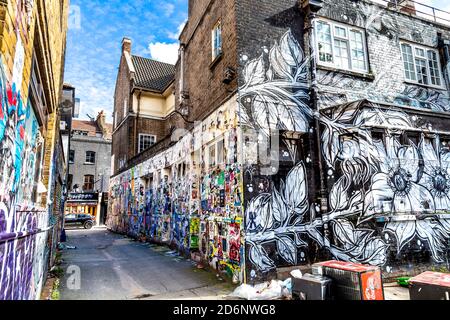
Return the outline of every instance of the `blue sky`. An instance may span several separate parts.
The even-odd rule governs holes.
[[[132,50],[134,54],[175,63],[178,45],[178,35],[180,30],[187,18],[187,0],[131,0],[127,1],[119,0],[71,0],[71,9],[69,17],[69,26],[66,58],[65,81],[75,86],[77,91],[77,97],[81,99],[81,105],[80,118],[87,119],[86,113],[95,116],[102,109],[107,111],[109,121],[112,121],[112,113],[114,89],[121,52],[121,42],[124,35],[129,37],[133,40]]]
[[[121,52],[121,41],[124,36],[130,37],[133,42],[133,54],[149,57],[161,61],[175,63],[178,47],[178,36],[187,18],[187,0],[71,0],[71,12],[69,18],[69,29],[67,43],[67,50],[65,76],[65,81],[75,86],[77,91],[77,97],[81,99],[80,118],[87,119],[86,113],[95,117],[100,110],[106,110],[108,117],[108,121],[112,121],[113,98],[116,78]],[[450,11],[450,0],[415,0],[419,2]]]

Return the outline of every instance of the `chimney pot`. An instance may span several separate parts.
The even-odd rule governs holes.
[[[125,52],[131,53],[132,42],[130,38],[126,37],[124,37],[122,41],[122,52],[123,52],[127,51]]]

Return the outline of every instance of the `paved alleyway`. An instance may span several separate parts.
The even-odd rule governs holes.
[[[231,284],[218,280],[213,273],[199,269],[190,261],[176,256],[170,256],[169,248],[153,246],[147,243],[139,243],[120,235],[114,234],[105,229],[81,230],[67,230],[68,240],[66,244],[76,246],[76,249],[63,251],[63,268],[65,272],[70,265],[80,266],[81,272],[81,285],[79,290],[71,290],[67,288],[67,272],[61,282],[61,300],[67,300],[150,299],[222,299],[235,288]]]
[[[65,272],[69,266],[78,266],[81,271],[81,284],[79,290],[72,290],[67,287],[67,281],[70,274],[66,274],[61,282],[61,300],[87,300],[158,299],[192,299],[196,300],[209,299],[224,299],[235,288],[231,284],[218,280],[213,273],[198,268],[190,261],[170,254],[172,251],[166,247],[157,246],[146,243],[139,243],[123,236],[112,233],[103,228],[90,230],[77,229],[67,231],[68,240],[66,244],[72,246],[76,246],[76,249],[68,249],[63,251],[63,262],[62,266]],[[409,300],[408,290],[391,284],[385,284],[386,300]]]

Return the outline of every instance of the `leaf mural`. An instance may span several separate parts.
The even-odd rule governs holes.
[[[280,193],[275,189],[272,194],[271,204],[272,212],[274,219],[282,225],[286,225],[286,224],[289,220],[289,216],[285,203],[285,201]]]
[[[374,236],[374,230],[364,229],[356,229],[350,221],[342,219],[332,221],[334,237],[342,244],[343,248],[334,247],[332,253],[338,258],[343,258],[354,262],[365,263],[373,265],[382,265],[386,263],[388,246],[385,242],[378,237]]]
[[[306,182],[306,170],[303,162],[299,162],[289,173],[286,180],[284,191],[287,207],[288,205],[288,210],[291,216],[295,215],[300,216],[304,215],[307,211],[309,206],[308,204],[307,197],[308,192]]]
[[[292,265],[296,265],[297,263],[297,248],[296,243],[288,236],[286,236],[282,235],[284,236],[279,236],[277,239],[277,250],[279,255],[287,262]]]
[[[427,219],[423,220],[416,220],[416,230],[417,234],[422,240],[427,241],[434,260],[439,263],[445,262],[443,255],[447,250],[448,245],[449,233],[438,220],[434,219]]]
[[[253,127],[268,136],[281,130],[295,132],[309,132],[312,115],[312,111],[309,105],[309,87],[307,82],[308,66],[307,60],[300,45],[289,30],[282,37],[270,50],[267,57],[263,55],[256,59],[248,62],[244,70],[244,85],[239,88],[239,94],[240,112],[245,114],[240,115],[242,123]],[[266,69],[265,63],[268,59],[269,65]],[[290,153],[294,151],[289,148]]]
[[[263,232],[268,229],[272,228],[274,221],[274,217],[270,206],[271,204],[271,194],[261,194],[254,199],[248,204],[246,212],[246,228],[247,232],[256,232],[261,231]]]
[[[266,251],[262,246],[263,245],[253,244],[250,249],[249,252],[249,259],[252,263],[253,265],[257,267],[258,270],[263,271],[263,272],[268,271],[273,268],[275,268],[275,266],[273,262],[268,256],[267,252]]]
[[[271,66],[274,70],[277,75],[282,78],[287,78],[293,81],[297,81],[299,77],[304,78],[305,80],[306,76],[301,77],[302,75],[298,71],[298,70],[302,63],[304,58],[304,53],[297,40],[293,36],[291,32],[288,32],[281,38],[280,45],[275,45],[270,51],[269,55]]]
[[[263,56],[261,55],[260,57],[254,60],[250,61],[247,65],[244,70],[244,79],[246,83],[246,86],[251,86],[260,84],[264,82],[265,80],[265,69]]]
[[[364,249],[362,255],[356,260],[360,263],[367,263],[376,266],[381,266],[385,264],[387,260],[388,245],[383,241],[379,238],[370,238],[364,245]]]
[[[390,222],[386,225],[385,230],[393,232],[397,240],[397,244],[398,252],[400,252],[407,243],[413,239],[416,233],[416,225],[415,221],[399,221],[395,222]]]
[[[336,211],[345,209],[347,207],[348,203],[348,196],[347,191],[348,185],[347,178],[346,176],[342,176],[334,185],[331,191],[330,198],[330,205],[332,209]]]

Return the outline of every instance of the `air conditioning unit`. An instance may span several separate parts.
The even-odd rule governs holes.
[[[333,282],[332,288],[333,294],[336,300],[384,300],[384,292],[381,271],[379,267],[362,265],[348,262],[336,261],[333,260],[315,264],[313,266],[313,274],[331,278]]]
[[[410,296],[410,300],[450,300],[450,274],[439,273],[435,272],[428,271],[410,279],[410,286],[409,290]]]

